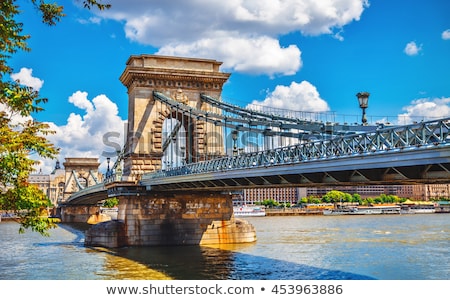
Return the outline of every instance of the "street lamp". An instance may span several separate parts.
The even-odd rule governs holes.
[[[110,157],[107,157],[107,166],[106,177],[108,178],[110,175]]]
[[[365,111],[367,107],[368,109],[368,99],[370,95],[370,93],[366,92],[360,92],[356,94],[356,95],[358,99],[359,105],[362,110],[362,124],[365,125],[367,124],[366,112]]]
[[[232,132],[233,148],[232,154],[233,156],[237,156],[238,152],[237,147],[238,131],[237,130],[233,130]]]

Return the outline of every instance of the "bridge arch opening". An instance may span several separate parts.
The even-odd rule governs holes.
[[[216,116],[221,114],[221,110],[201,100],[201,94],[207,94],[219,100],[223,85],[228,79],[231,74],[222,72],[218,69],[222,63],[215,60],[151,55],[130,56],[126,68],[119,79],[127,87],[128,95],[128,122],[126,148],[124,147],[122,158],[123,164],[123,176],[132,180],[139,180],[143,174],[154,171],[210,159],[224,155],[224,140],[223,127],[212,124],[209,116],[195,114],[194,110],[210,113]]]
[[[162,140],[163,148],[162,150],[163,154],[161,159],[162,169],[168,169],[174,167],[178,167],[186,164],[187,152],[190,152],[187,148],[187,132],[186,128],[182,122],[176,118],[170,117],[164,120],[162,128]]]
[[[83,189],[87,187],[88,186],[88,182],[86,178],[81,176],[80,175],[77,179],[81,189]]]

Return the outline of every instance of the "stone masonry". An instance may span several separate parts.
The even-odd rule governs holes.
[[[208,126],[207,122],[179,114],[153,98],[153,91],[157,91],[177,101],[202,110],[221,114],[219,110],[200,100],[200,95],[203,93],[220,100],[222,87],[231,74],[218,71],[222,63],[214,60],[150,55],[130,56],[120,80],[128,88],[128,124],[123,174],[138,179],[144,173],[161,169],[163,153],[163,122],[168,118],[176,119],[187,127],[185,138],[187,142],[185,156],[189,163],[200,160],[206,156],[220,156],[224,154],[223,135],[223,129],[217,126]]]
[[[174,193],[166,192],[155,193],[136,196],[120,196],[118,221],[105,222],[94,225],[86,233],[86,244],[92,246],[120,247],[126,246],[196,245],[247,243],[256,241],[256,233],[254,227],[244,220],[235,219],[233,215],[231,196],[227,194],[205,192],[201,193],[178,192]]]

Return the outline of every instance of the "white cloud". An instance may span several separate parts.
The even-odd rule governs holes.
[[[417,122],[434,119],[445,118],[450,115],[450,98],[446,98],[423,98],[412,101],[410,105],[402,108],[406,113],[399,114],[398,119],[398,124],[410,124],[413,122]]]
[[[300,32],[305,35],[314,35],[327,34],[342,40],[342,28],[349,23],[359,20],[364,10],[369,4],[367,0],[331,0],[327,1],[307,0],[283,0],[265,1],[243,0],[203,0],[191,1],[179,0],[163,1],[131,0],[127,1],[111,0],[112,8],[98,13],[100,17],[117,20],[124,23],[125,34],[130,40],[160,48],[160,54],[211,57],[226,62],[224,66],[239,72],[265,74],[271,76],[275,74],[292,74],[298,71],[301,66],[300,51],[296,45],[281,45],[279,38],[288,33]]]
[[[32,69],[23,67],[24,68],[21,68],[19,72],[11,74],[11,78],[16,81],[17,81],[21,84],[32,88],[36,91],[39,91],[43,85],[44,81],[36,77],[32,77]]]
[[[446,40],[450,40],[450,29],[446,29],[448,30],[443,31],[441,37],[442,35],[442,39]]]
[[[106,156],[110,156],[114,162],[115,150],[120,150],[123,144],[124,134],[124,122],[118,114],[118,109],[117,105],[104,95],[98,95],[89,101],[87,92],[76,91],[69,98],[69,102],[74,104],[77,107],[84,110],[83,114],[70,113],[66,125],[58,126],[53,123],[49,123],[51,129],[57,132],[47,138],[58,148],[60,148],[59,160],[63,162],[65,157],[98,157],[99,161],[103,163],[102,168],[105,167]],[[54,161],[48,160],[44,160],[37,158],[41,163],[40,167],[44,173],[50,173],[54,167]]]
[[[32,69],[23,67],[18,73],[14,73],[10,75],[11,79],[16,81],[25,86],[30,87],[38,92],[43,85],[44,81],[36,77],[32,77]],[[15,112],[11,112],[10,108],[4,104],[0,103],[0,110],[6,112],[10,118],[10,125],[17,125],[22,124],[27,121],[32,119],[32,117],[28,116],[25,117],[20,115],[20,113]]]
[[[418,55],[421,50],[422,52],[422,45],[418,46],[413,40],[412,42],[410,42],[405,46],[404,51],[407,55],[412,56]]]
[[[96,25],[100,24],[102,19],[98,17],[91,17],[87,19],[77,19],[77,21],[81,24],[98,24]]]
[[[68,101],[73,104],[77,107],[81,109],[85,109],[88,113],[91,113],[92,112],[94,108],[92,102],[89,100],[87,98],[88,93],[86,92],[77,91],[69,97]]]
[[[322,112],[329,111],[330,109],[326,101],[321,98],[315,86],[305,80],[300,83],[292,82],[290,86],[285,86],[279,85],[262,101],[258,101],[254,100],[249,106],[264,106],[274,108],[296,111],[311,112]]]
[[[291,45],[285,48],[281,47],[278,40],[267,37],[262,37],[250,38],[226,36],[208,39],[203,39],[190,44],[171,44],[162,47],[157,53],[163,55],[207,57],[215,58],[220,57],[223,61],[223,67],[227,69],[232,69],[237,72],[259,74],[265,74],[271,77],[278,74],[285,75],[293,75],[302,67],[301,53],[297,46]],[[216,47],[216,45],[228,45],[225,47]]]
[[[101,168],[105,168],[106,161],[106,156],[110,156],[114,162],[114,155],[116,150],[120,150],[123,145],[124,135],[124,121],[119,117],[117,105],[104,95],[99,95],[90,100],[87,92],[77,91],[68,98],[68,102],[73,104],[76,107],[84,111],[83,115],[72,113],[70,114],[65,125],[59,126],[53,123],[49,123],[50,129],[55,131],[56,134],[48,136],[49,141],[60,149],[59,159],[62,163],[65,157],[98,157],[103,164]],[[21,68],[20,72],[12,74],[11,78],[18,81],[22,84],[31,87],[38,92],[45,81],[32,76],[32,69],[26,68]],[[43,174],[48,174],[53,170],[55,163],[53,160],[40,158],[33,154],[32,158],[40,163],[35,170],[42,170]],[[25,118],[15,114],[12,119],[12,123],[24,122],[32,117]],[[2,104],[0,104],[0,109],[6,112],[7,108]]]

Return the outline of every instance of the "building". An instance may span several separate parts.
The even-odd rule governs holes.
[[[64,189],[65,185],[65,172],[61,169],[59,161],[57,161],[54,170],[49,174],[43,174],[42,171],[34,174],[30,174],[28,180],[29,183],[37,186],[40,190],[44,192],[50,200],[53,205],[55,206],[63,200]]]
[[[421,184],[417,185],[377,185],[355,186],[329,187],[311,187],[307,188],[307,196],[322,196],[332,190],[339,190],[351,194],[359,194],[363,199],[371,197],[372,198],[377,197],[382,194],[393,195],[403,198],[407,198],[413,200],[418,200],[425,201],[434,200],[442,198],[449,199],[450,197],[450,184]]]
[[[39,189],[45,193],[55,207],[66,200],[72,193],[80,189],[97,184],[103,180],[103,175],[98,170],[99,164],[97,158],[66,158],[64,164],[64,169],[62,169],[59,161],[56,162],[54,170],[49,174],[44,174],[40,171],[34,174],[30,174],[28,180],[30,184],[36,185]]]
[[[234,205],[250,205],[267,200],[273,200],[277,202],[287,204],[289,203],[293,205],[299,202],[302,197],[306,196],[306,188],[299,187],[295,187],[281,188],[276,187],[274,188],[259,188],[245,189],[240,193],[240,197],[233,197],[233,201]]]
[[[338,190],[352,195],[359,194],[363,199],[368,198],[374,198],[380,196],[381,194],[397,196],[401,198],[407,198],[413,200],[420,200],[425,201],[443,199],[450,199],[450,184],[423,184],[419,185],[378,185],[356,186],[343,186],[321,187],[298,187],[276,188],[260,188],[244,189],[241,191],[233,193],[233,205],[250,205],[271,199],[277,202],[286,204],[289,203],[292,205],[298,203],[303,197],[314,196],[321,197],[332,190]]]

